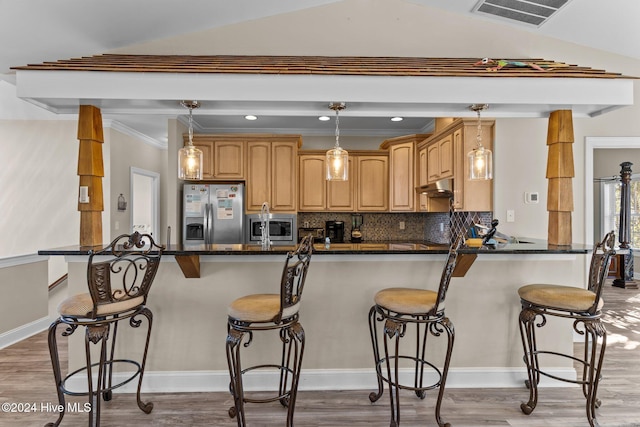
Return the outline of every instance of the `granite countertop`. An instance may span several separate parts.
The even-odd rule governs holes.
[[[448,254],[448,245],[415,240],[413,241],[376,241],[357,243],[331,243],[328,249],[322,244],[314,244],[314,250],[315,254],[434,254]],[[588,254],[592,249],[591,245],[575,244],[567,246],[559,246],[549,245],[545,240],[525,238],[518,238],[519,243],[509,243],[501,245],[494,249],[485,247],[477,248],[463,247],[459,253],[498,254]],[[260,245],[234,244],[219,244],[184,246],[180,244],[172,244],[164,251],[165,255],[266,255],[284,254],[295,249],[295,246],[274,246],[268,251],[262,251]],[[91,249],[99,249],[101,246],[93,247],[69,246],[59,248],[40,250],[38,255],[87,255]]]

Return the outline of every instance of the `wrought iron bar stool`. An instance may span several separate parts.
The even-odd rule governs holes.
[[[586,413],[590,427],[598,426],[595,409],[601,405],[596,396],[606,347],[606,329],[601,320],[602,309],[604,302],[601,296],[611,257],[614,255],[615,233],[610,231],[594,249],[590,265],[587,289],[569,286],[546,284],[529,284],[519,288],[518,293],[521,299],[522,309],[519,316],[519,323],[528,378],[525,383],[529,390],[529,401],[520,405],[522,412],[528,415],[535,409],[538,399],[538,385],[542,375],[558,380],[581,385],[583,393],[586,398]],[[536,329],[546,325],[547,316],[552,316],[573,319],[573,330],[584,337],[584,353],[582,359],[573,355],[538,349],[536,338]],[[574,380],[559,377],[543,371],[539,363],[539,355],[556,356],[570,359],[582,365],[582,376]]]
[[[80,396],[86,395],[89,399],[89,426],[99,426],[101,400],[109,401],[112,397],[112,390],[120,387],[138,377],[137,394],[137,404],[144,413],[151,413],[154,403],[142,401],[140,394],[152,325],[152,313],[146,305],[147,297],[156,274],[164,248],[156,244],[150,235],[136,232],[130,235],[123,234],[111,242],[109,246],[89,254],[87,272],[88,292],[72,296],[61,302],[58,308],[59,318],[52,323],[48,332],[48,342],[58,397],[61,411],[56,421],[45,426],[59,426],[66,412],[65,395]],[[61,334],[66,337],[72,335],[79,326],[85,329],[86,366],[69,373],[63,377],[57,346],[57,332],[60,325],[65,327]],[[148,324],[143,354],[140,361],[116,358],[116,339],[119,322],[126,321],[132,328],[139,328],[143,322],[142,317],[146,318]],[[88,391],[71,391],[66,386],[67,380],[77,376],[86,376]],[[133,367],[134,371],[127,371],[120,382],[113,384],[113,373],[114,365]],[[91,343],[99,345],[99,362],[91,362]],[[97,366],[97,376],[91,375]]]
[[[264,403],[278,401],[284,406],[288,408],[286,426],[292,426],[298,385],[305,342],[305,333],[299,321],[299,313],[302,294],[313,249],[313,239],[310,234],[301,241],[296,250],[287,254],[280,284],[280,294],[257,294],[245,296],[234,300],[228,308],[228,335],[226,341],[226,348],[230,378],[230,390],[235,403],[228,411],[230,418],[236,417],[238,426],[246,426],[244,403]],[[254,332],[276,330],[282,342],[281,364],[265,364],[242,368],[240,349],[249,346],[252,342]],[[279,382],[277,395],[262,399],[245,396],[243,384],[243,375],[257,369],[274,369],[279,371]],[[243,343],[245,336],[247,340]]]
[[[403,288],[399,287],[383,289],[375,295],[373,305],[369,313],[369,324],[379,391],[370,393],[369,398],[371,402],[376,402],[383,394],[385,381],[388,384],[391,408],[390,427],[400,426],[400,410],[399,393],[401,389],[411,390],[421,399],[425,398],[427,390],[439,388],[435,412],[435,418],[440,427],[451,426],[441,420],[440,411],[455,337],[453,324],[445,314],[444,302],[450,281],[457,261],[458,251],[464,240],[460,234],[450,248],[437,291],[423,289]],[[433,363],[425,359],[428,334],[437,337],[446,333],[447,345],[442,371]],[[415,325],[415,355],[400,354],[400,339],[405,336],[409,325]],[[402,384],[400,380],[400,359],[410,360],[413,370],[413,384]],[[432,384],[424,385],[425,368],[436,375],[437,379]],[[384,357],[380,357],[379,341],[383,340]],[[378,331],[378,322],[384,322],[381,337]],[[393,339],[395,343],[393,351],[390,355],[389,343]]]

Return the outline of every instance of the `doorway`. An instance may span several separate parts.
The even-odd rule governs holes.
[[[147,233],[152,235],[154,239],[159,242],[159,186],[160,174],[150,171],[134,167],[130,168],[130,204],[131,202],[130,216],[131,232],[139,231],[141,233]]]
[[[594,171],[594,149],[623,149],[640,148],[640,137],[585,137],[585,204],[584,208],[585,216],[584,227],[585,225],[584,236],[584,242],[590,245],[594,244]]]

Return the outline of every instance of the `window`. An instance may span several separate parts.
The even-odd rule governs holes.
[[[614,230],[619,234],[621,183],[616,181],[610,182],[601,182],[602,220],[602,233]],[[630,185],[630,216],[629,220],[630,224],[630,246],[635,249],[640,249],[640,175],[633,175]]]

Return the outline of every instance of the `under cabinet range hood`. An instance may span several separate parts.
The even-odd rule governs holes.
[[[453,179],[444,179],[423,186],[417,187],[417,191],[422,194],[425,194],[429,197],[435,198],[438,197],[453,197]]]

